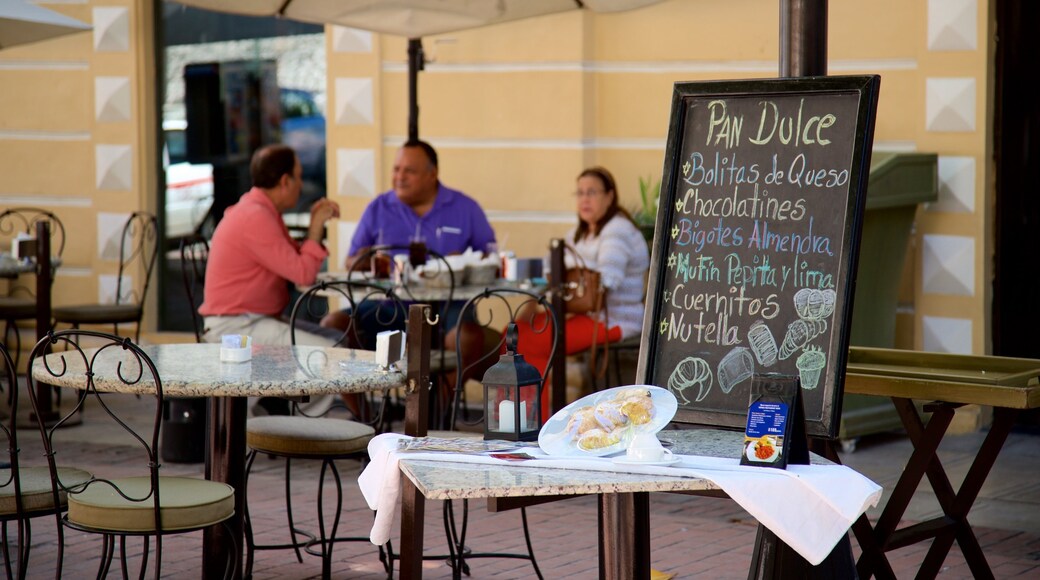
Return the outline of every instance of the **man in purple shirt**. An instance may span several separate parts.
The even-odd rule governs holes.
[[[482,209],[476,201],[460,192],[445,186],[438,181],[438,159],[436,151],[427,142],[411,139],[398,150],[393,169],[393,189],[380,195],[369,204],[362,216],[352,239],[347,262],[349,266],[357,256],[373,245],[407,246],[414,241],[423,241],[429,249],[444,255],[461,253],[468,249],[484,252],[493,251],[495,246],[495,235]]]
[[[378,196],[365,209],[352,239],[346,266],[349,270],[356,259],[374,245],[406,247],[413,241],[423,241],[430,250],[446,255],[461,253],[468,249],[484,252],[495,251],[495,235],[480,205],[473,199],[440,183],[438,177],[438,156],[433,147],[422,140],[409,140],[398,150],[393,168],[393,189]],[[461,347],[464,353],[480,353],[484,351],[485,333],[476,323],[467,322],[462,325]],[[392,316],[372,316],[365,313],[355,313],[361,320],[367,348],[374,348],[374,333],[387,328],[368,328],[373,320],[390,320]],[[342,331],[348,328],[351,314],[347,310],[327,314],[321,321],[322,326],[336,328]],[[447,328],[455,327],[461,304],[451,304],[446,312]],[[452,351],[456,348],[454,332],[447,332],[445,346]],[[399,316],[402,325],[407,316]],[[393,250],[397,253],[404,253],[408,250]],[[454,385],[454,379],[448,379],[448,384]]]

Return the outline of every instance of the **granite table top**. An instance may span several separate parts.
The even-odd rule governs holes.
[[[14,256],[8,253],[0,252],[0,277],[15,277],[20,274],[36,272],[36,263],[35,259],[29,259],[21,260],[14,258]],[[61,265],[61,258],[56,256],[51,258],[52,266],[57,267]]]
[[[166,344],[142,346],[142,350],[152,359],[163,385],[164,397],[196,397],[295,396],[377,391],[404,386],[405,374],[399,370],[384,371],[374,362],[374,352],[341,348],[257,345],[253,347],[252,361],[243,362],[221,362],[219,344]],[[99,391],[135,394],[154,394],[154,385],[150,379],[130,384],[119,379],[117,368],[121,361],[124,365],[123,375],[136,377],[137,364],[129,353],[117,347],[110,347],[101,352],[93,364],[95,386]],[[85,361],[76,351],[52,353],[46,356],[46,364],[54,373],[48,371],[42,359],[37,359],[32,367],[35,380],[58,386],[79,389],[85,388]],[[98,349],[84,349],[85,356],[92,358]]]
[[[403,456],[399,463],[401,470],[427,499],[472,499],[479,498],[646,492],[709,491],[721,493],[721,488],[707,479],[616,471],[597,471],[506,465],[493,465],[409,459]],[[740,457],[743,447],[743,433],[710,429],[668,430],[657,433],[659,439],[677,455],[693,455],[728,458]],[[813,454],[810,461],[814,464],[826,464],[831,462]]]

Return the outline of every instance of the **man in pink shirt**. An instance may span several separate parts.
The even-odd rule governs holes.
[[[271,145],[258,150],[251,159],[250,170],[253,187],[225,212],[212,237],[205,281],[204,300],[198,311],[204,316],[207,342],[219,342],[223,334],[242,334],[251,336],[255,344],[290,344],[289,325],[280,316],[290,300],[286,281],[302,285],[313,284],[320,267],[328,252],[321,243],[326,221],[339,216],[339,205],[329,199],[321,199],[312,206],[310,224],[306,238],[301,244],[291,238],[280,214],[295,206],[300,196],[302,171],[300,162],[293,150],[285,145]],[[302,332],[297,325],[296,344],[331,345],[336,340],[320,333],[324,330],[313,324],[314,333]]]

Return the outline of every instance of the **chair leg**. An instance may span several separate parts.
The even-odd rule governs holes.
[[[251,578],[252,569],[255,547],[253,539],[253,533],[249,509],[248,492],[248,479],[253,462],[257,454],[255,450],[250,450],[247,454],[244,472],[243,489],[243,519],[244,537],[246,544],[246,551],[243,578]]]
[[[291,458],[286,458],[285,463],[285,475],[284,477],[287,519],[290,532],[290,539],[299,564],[303,562],[300,546],[297,540],[297,534],[302,532],[298,530],[295,526],[292,504],[291,485]],[[309,537],[313,540],[313,535]]]
[[[115,538],[106,534],[103,535],[102,556],[97,577],[100,579],[107,577],[111,562],[114,555]]]
[[[27,575],[30,551],[32,543],[31,536],[31,519],[28,519],[23,522],[19,522],[19,555],[18,578],[24,580]]]
[[[7,520],[3,522],[0,522],[0,541],[2,541],[2,546],[0,546],[0,555],[2,555],[4,559],[4,564],[7,578],[13,578],[11,564],[9,544]]]
[[[20,333],[18,330],[16,321],[9,319],[5,321],[4,344],[9,344],[7,339],[13,328],[15,341],[14,358],[13,356],[15,384],[9,386],[8,399],[9,407],[13,401],[14,395],[14,389],[18,389],[17,378],[20,361],[21,346]]]
[[[529,557],[537,577],[540,580],[544,579],[541,573],[536,560],[530,536],[527,516],[525,507],[521,507],[521,512],[522,524],[524,535]]]
[[[453,506],[452,500],[446,500],[443,504],[443,518],[445,531],[449,552],[449,564],[452,569],[453,578],[460,578],[463,570],[469,576],[468,566],[463,559],[464,546],[460,542],[455,525]]]
[[[333,460],[325,459],[322,464],[319,481],[317,504],[319,533],[320,537],[319,543],[321,548],[320,554],[322,559],[322,578],[328,580],[331,576],[331,558],[341,516],[342,498],[342,487],[341,480]],[[324,513],[324,484],[326,470],[330,470],[336,485],[336,494],[337,502],[332,527],[328,535],[325,530]]]

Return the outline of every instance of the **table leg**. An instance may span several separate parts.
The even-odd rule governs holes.
[[[976,537],[967,520],[967,515],[1011,430],[1018,411],[1013,409],[995,408],[994,421],[958,491],[956,493],[937,458],[929,465],[928,472],[929,479],[947,521],[953,522],[935,538],[918,573],[919,577],[936,577],[955,539],[956,540],[975,578],[993,578],[992,572]]]
[[[203,578],[224,578],[229,556],[233,561],[236,572],[234,579],[241,579],[243,571],[243,517],[245,506],[245,474],[247,399],[243,397],[211,398],[210,432],[210,461],[206,475],[208,479],[229,484],[235,489],[235,514],[223,524],[212,526],[203,531]]]
[[[953,418],[957,404],[937,403],[930,405],[931,417],[925,425],[911,400],[893,397],[893,402],[913,444],[914,450],[873,531],[864,515],[853,526],[863,552],[856,566],[861,579],[876,574],[882,578],[894,578],[891,567],[884,553],[930,539],[934,540],[917,574],[917,578],[935,578],[953,543],[957,541],[975,578],[993,578],[992,573],[967,519],[967,515],[1011,430],[1018,410],[995,408],[994,421],[959,490],[955,491],[937,455],[937,449]],[[926,474],[943,512],[943,516],[901,529],[896,529],[921,480]]]
[[[400,576],[402,580],[413,580],[422,578],[424,516],[425,512],[425,498],[422,494],[408,478],[402,475],[402,504],[401,521]]]
[[[649,504],[649,493],[644,492],[633,493],[603,494],[599,495],[600,517],[600,576],[605,580],[650,578]]]
[[[36,341],[42,340],[51,328],[51,291],[53,270],[51,266],[51,256],[49,222],[42,220],[36,223],[37,242],[36,247],[37,273],[36,280]],[[37,384],[36,394],[39,408],[39,416],[34,419],[50,425],[59,419],[59,413],[53,406],[51,385],[42,382]]]

